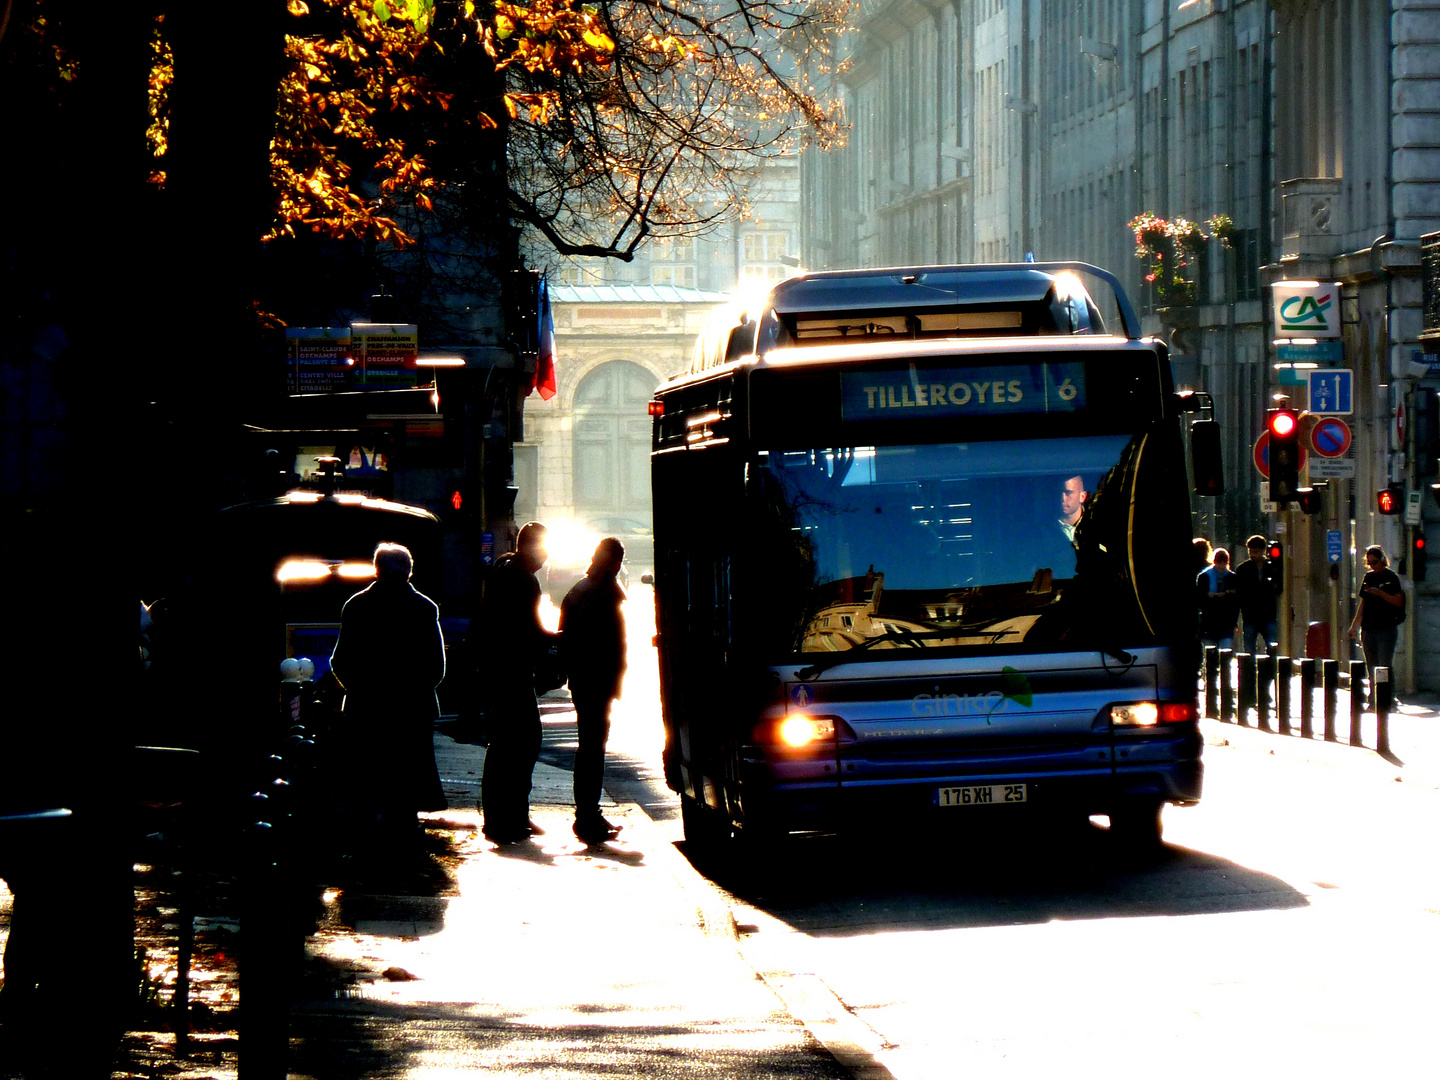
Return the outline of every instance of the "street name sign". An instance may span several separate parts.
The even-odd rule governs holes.
[[[1356,474],[1356,464],[1353,458],[1326,458],[1318,456],[1313,456],[1309,459],[1308,472],[1309,480],[1353,479]]]

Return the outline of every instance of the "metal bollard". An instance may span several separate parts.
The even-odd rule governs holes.
[[[1377,666],[1373,673],[1371,688],[1377,721],[1377,751],[1382,755],[1390,755],[1388,726],[1389,716],[1393,706],[1393,686],[1390,676],[1390,668],[1383,666]]]
[[[1278,732],[1283,735],[1291,734],[1291,697],[1293,674],[1293,660],[1287,656],[1278,656],[1276,660],[1275,687],[1275,704]]]
[[[1337,661],[1327,658],[1320,661],[1323,691],[1324,727],[1324,740],[1328,742],[1338,742],[1336,723],[1338,707],[1339,670]]]
[[[1263,731],[1271,731],[1270,716],[1271,694],[1275,683],[1276,659],[1272,653],[1255,658],[1256,684],[1256,711],[1257,727]]]
[[[1219,649],[1218,658],[1220,678],[1220,719],[1224,722],[1234,722],[1234,699],[1232,689],[1232,664],[1233,652],[1229,649]]]
[[[1349,742],[1351,746],[1363,746],[1361,723],[1364,707],[1363,689],[1365,680],[1365,665],[1363,660],[1351,660],[1349,664],[1350,686],[1350,719]]]
[[[1300,736],[1305,739],[1313,738],[1314,693],[1316,686],[1316,662],[1314,658],[1306,657],[1300,659],[1300,674],[1301,696],[1300,710],[1301,724]]]
[[[1215,718],[1219,711],[1218,699],[1219,665],[1219,649],[1213,645],[1204,647],[1205,710],[1205,716],[1209,718]]]
[[[1256,678],[1255,657],[1248,653],[1235,654],[1237,669],[1237,721],[1240,726],[1249,726],[1249,712],[1256,704]]]

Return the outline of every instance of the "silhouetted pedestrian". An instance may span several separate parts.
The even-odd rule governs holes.
[[[1239,601],[1236,576],[1229,568],[1229,552],[1223,548],[1215,548],[1211,566],[1200,572],[1196,579],[1196,592],[1199,609],[1199,632],[1202,645],[1215,645],[1222,649],[1233,649],[1234,637],[1239,611]]]
[[[1405,617],[1405,599],[1401,580],[1389,566],[1389,560],[1381,546],[1373,545],[1367,548],[1365,555],[1367,571],[1362,581],[1358,606],[1347,635],[1354,639],[1358,628],[1371,691],[1371,707],[1374,708],[1374,672],[1377,667],[1391,668],[1398,635],[1398,627]]]
[[[1273,578],[1273,568],[1267,557],[1268,543],[1263,535],[1256,534],[1247,539],[1248,560],[1237,568],[1235,572],[1243,621],[1244,652],[1257,656],[1257,642],[1265,645],[1266,654],[1275,654],[1278,647],[1277,603],[1283,586]]]
[[[626,552],[621,541],[610,536],[598,544],[585,577],[570,590],[561,604],[560,628],[571,693],[575,706],[578,736],[573,772],[576,836],[587,843],[598,844],[614,837],[621,830],[603,817],[599,805],[603,786],[604,756],[609,733],[611,704],[620,694],[626,663],[626,635],[622,606],[627,595],[617,579]]]
[[[398,544],[381,543],[373,555],[376,581],[347,601],[342,610],[340,633],[330,662],[332,673],[345,691],[340,739],[343,783],[362,800],[377,823],[413,828],[416,812],[446,809],[433,751],[433,729],[439,713],[436,689],[445,674],[445,655],[437,605],[409,584],[414,562],[408,549]]]
[[[530,521],[519,530],[516,552],[498,558],[485,587],[484,598],[470,631],[472,638],[471,654],[481,659],[479,691],[485,703],[485,727],[489,739],[482,778],[483,835],[499,844],[518,843],[539,831],[529,819],[529,800],[533,772],[541,745],[541,728],[534,684],[536,666],[557,636],[544,629],[539,613],[541,589],[535,574],[547,560],[545,525]]]
[[[1209,568],[1212,556],[1212,545],[1206,537],[1196,537],[1191,541],[1196,560],[1194,569],[1197,574]]]

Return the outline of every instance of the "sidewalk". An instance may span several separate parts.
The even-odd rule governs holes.
[[[1350,694],[1343,683],[1338,695],[1335,726],[1337,742],[1324,742],[1324,721],[1318,694],[1313,722],[1314,738],[1302,739],[1300,733],[1297,679],[1293,693],[1291,731],[1286,735],[1279,734],[1277,719],[1271,715],[1269,732],[1257,729],[1253,711],[1246,726],[1206,717],[1200,723],[1208,745],[1232,745],[1334,767],[1358,768],[1371,771],[1379,778],[1440,789],[1440,696],[1429,692],[1410,695],[1389,716],[1390,757],[1383,757],[1376,750],[1378,736],[1376,715],[1372,712],[1362,713],[1360,746],[1350,746]]]
[[[437,762],[451,810],[426,816],[425,874],[400,857],[363,868],[324,892],[321,925],[307,940],[303,974],[295,986],[290,1023],[292,1080],[331,1080],[470,1073],[504,1076],[702,1075],[834,1080],[860,1075],[889,1076],[845,1068],[813,1038],[740,954],[729,906],[677,851],[680,822],[652,821],[638,806],[605,800],[604,814],[624,829],[617,841],[589,849],[572,835],[571,772],[541,763],[535,768],[532,816],[546,834],[500,849],[481,837],[476,800],[485,750],[436,734]],[[237,1075],[233,1051],[218,1059],[176,1062],[163,1039],[154,1039],[145,1064],[114,1076],[228,1080]]]
[[[485,1070],[489,1075],[649,1075],[675,1071],[839,1078],[851,1075],[814,1043],[739,955],[729,908],[674,848],[678,826],[652,822],[638,807],[605,805],[605,814],[625,829],[616,842],[589,849],[572,835],[571,773],[543,764],[536,766],[532,816],[547,832],[528,843],[498,849],[480,836],[474,802],[485,750],[438,735],[437,760],[452,809],[428,818],[453,837],[448,886],[439,897],[395,897],[364,889],[327,892],[328,924],[309,941],[310,988],[292,1008],[292,1077],[388,1076]],[[335,1069],[336,1051],[344,1051],[347,1069]]]

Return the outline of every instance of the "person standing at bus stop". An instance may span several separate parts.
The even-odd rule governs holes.
[[[1358,628],[1370,686],[1370,706],[1374,708],[1374,672],[1377,667],[1391,668],[1398,635],[1398,627],[1404,618],[1404,593],[1399,577],[1389,567],[1388,558],[1380,545],[1372,545],[1366,549],[1365,558],[1367,569],[1361,584],[1359,602],[1355,615],[1348,629],[1348,637],[1354,640]]]
[[[616,836],[621,829],[603,818],[599,806],[602,793],[605,749],[609,733],[611,704],[619,696],[626,665],[626,635],[622,606],[627,596],[618,578],[626,552],[618,538],[608,537],[598,544],[585,577],[570,590],[561,604],[560,630],[576,714],[578,741],[573,770],[575,811],[574,834],[588,844],[599,844]]]
[[[373,554],[375,582],[346,601],[341,613],[341,628],[330,662],[332,673],[345,691],[341,739],[344,783],[363,803],[374,824],[398,830],[414,829],[416,813],[447,808],[434,757],[433,734],[439,711],[436,690],[445,673],[445,654],[437,604],[409,584],[414,564],[410,551],[398,543],[380,543]]]
[[[533,772],[541,748],[542,732],[534,682],[537,665],[557,636],[545,629],[540,618],[541,587],[535,575],[548,559],[545,525],[532,521],[520,528],[516,551],[499,557],[486,583],[484,597],[473,627],[476,644],[472,651],[481,658],[477,676],[485,705],[485,725],[489,741],[482,774],[481,801],[483,836],[498,844],[520,843],[539,830],[529,819],[529,801]]]

